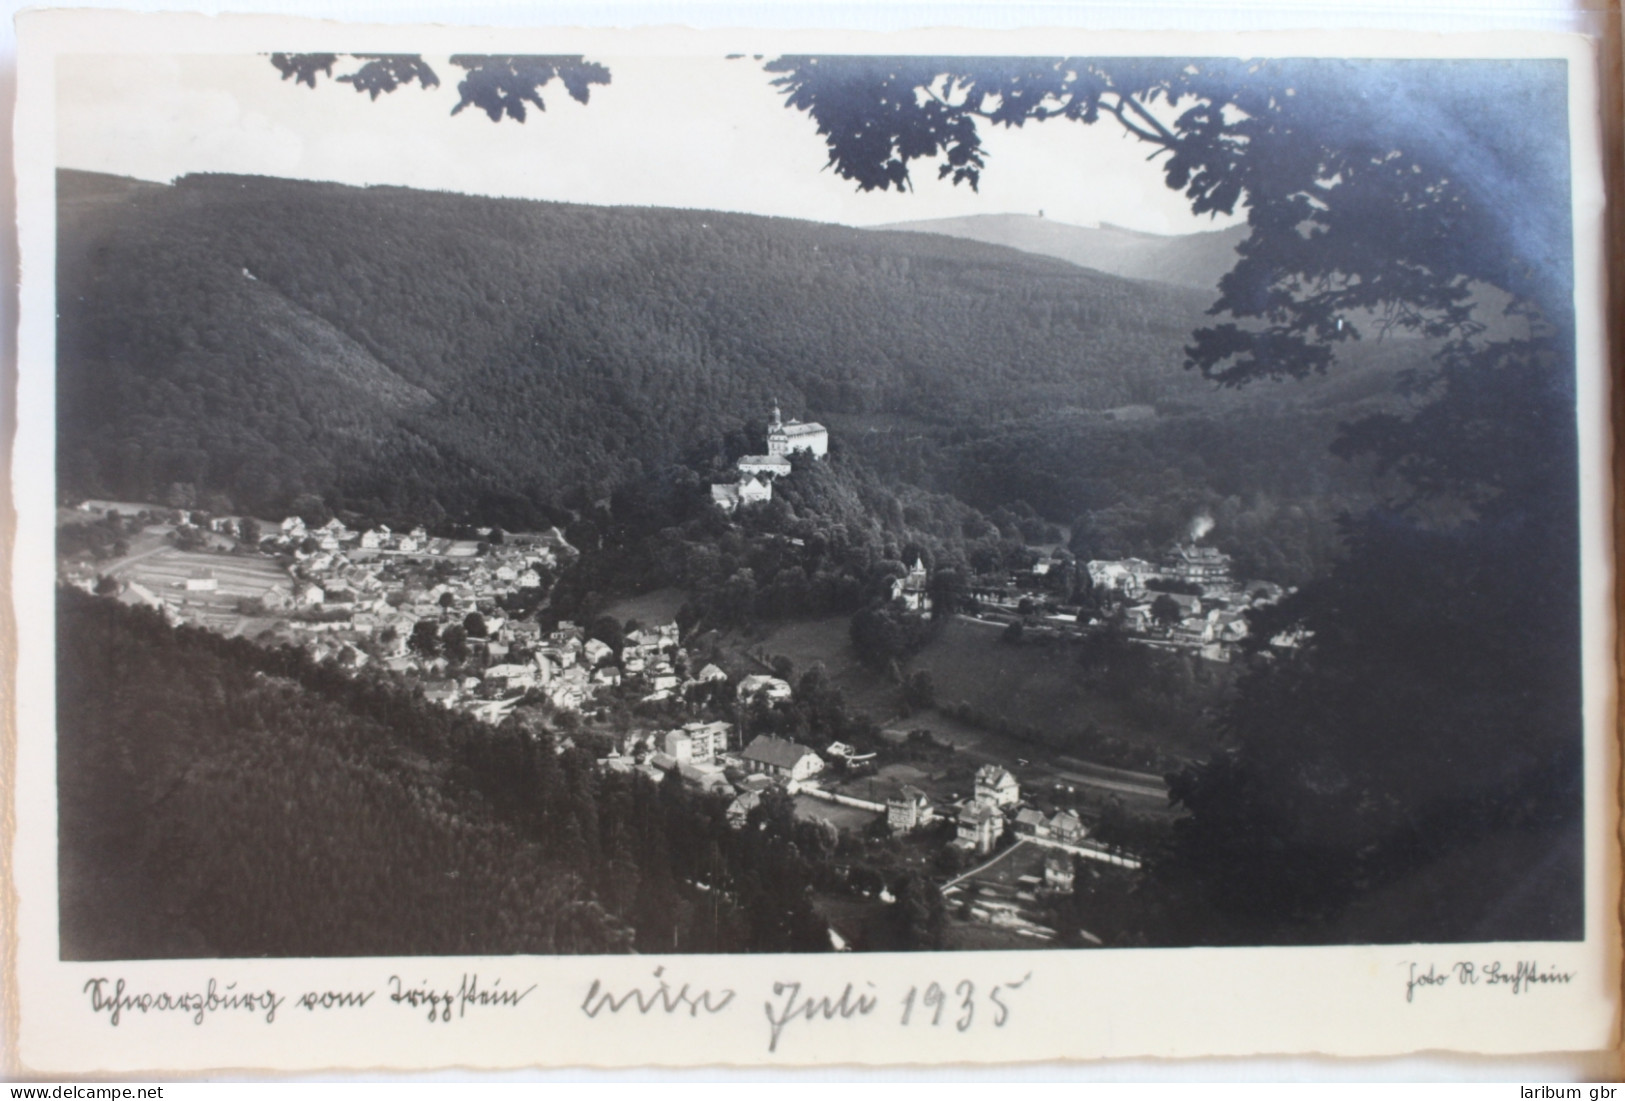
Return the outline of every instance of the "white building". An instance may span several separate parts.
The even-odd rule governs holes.
[[[741,761],[750,772],[783,778],[793,781],[803,781],[823,770],[823,760],[810,749],[793,742],[768,735],[758,735],[740,754]]]
[[[770,478],[743,473],[737,484],[711,486],[712,501],[725,512],[731,513],[741,506],[768,501],[772,499],[772,483]]]
[[[922,560],[917,556],[907,575],[894,580],[892,591],[893,600],[901,601],[908,611],[921,613],[929,617],[932,607],[932,602],[928,587],[928,574]]]
[[[829,438],[827,430],[823,425],[811,422],[801,422],[794,419],[787,422],[782,421],[779,406],[774,404],[773,419],[768,428],[767,440],[769,455],[783,456],[798,451],[809,451],[818,459],[828,454]]]
[[[1012,807],[1020,802],[1019,783],[1009,771],[997,765],[987,764],[978,769],[975,778],[974,798],[976,802],[1001,807]]]
[[[770,454],[768,455],[746,455],[737,460],[737,468],[742,474],[763,475],[771,477],[788,475],[792,468],[789,460],[781,454]]]
[[[737,698],[743,701],[763,697],[771,703],[790,700],[793,694],[791,686],[785,680],[762,674],[746,676],[739,683],[737,690]]]
[[[684,725],[681,733],[690,740],[693,760],[697,762],[707,762],[726,752],[731,728],[727,722],[692,722]]]

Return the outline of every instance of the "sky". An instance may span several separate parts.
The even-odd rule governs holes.
[[[1060,122],[983,131],[988,160],[979,191],[937,180],[934,166],[916,161],[913,192],[862,193],[826,169],[827,152],[809,116],[786,108],[758,61],[708,56],[592,56],[612,71],[612,83],[593,88],[586,107],[570,99],[556,81],[542,91],[547,111],[495,124],[473,107],[451,117],[460,72],[443,57],[424,56],[442,79],[439,88],[406,87],[374,100],[323,77],[315,90],[283,80],[264,55],[145,55],[62,56],[58,61],[57,165],[166,182],[186,173],[223,172],[420,188],[581,203],[714,209],[860,225],[982,214],[1027,213],[1083,226],[1104,222],[1154,233],[1189,233],[1233,224],[1190,215],[1186,200],[1165,186],[1150,149],[1108,121],[1092,126]]]

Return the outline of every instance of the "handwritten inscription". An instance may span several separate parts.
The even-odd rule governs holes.
[[[716,1014],[727,1008],[736,995],[733,989],[693,991],[687,982],[675,990],[663,977],[665,968],[661,965],[652,972],[659,985],[647,990],[635,988],[617,996],[603,988],[599,979],[593,981],[580,1008],[591,1019],[607,1009],[610,1014],[616,1014],[629,1005],[642,1015],[657,1011],[670,1015],[685,1010],[691,1018],[701,1013]]]
[[[427,1022],[446,1024],[488,1009],[518,1009],[539,987],[535,983],[523,987],[505,978],[463,972],[456,985],[424,979],[414,984],[399,974],[390,975],[383,989],[318,989],[284,997],[268,989],[246,989],[211,977],[200,990],[138,990],[121,978],[97,977],[82,986],[94,1013],[103,1014],[115,1028],[131,1014],[172,1014],[200,1025],[213,1013],[252,1013],[272,1025],[286,1002],[296,1012],[371,1012],[379,1004],[419,1012]],[[905,1028],[944,1028],[963,1033],[977,1027],[1002,1028],[1012,1019],[1012,993],[1023,988],[1032,977],[1031,971],[1016,981],[991,984],[963,976],[909,987],[883,989],[870,980],[821,989],[803,979],[774,981],[763,1004],[768,1052],[776,1052],[786,1034],[809,1033],[836,1022],[888,1021]],[[711,1019],[732,1010],[740,996],[734,988],[700,986],[668,976],[665,965],[655,966],[650,980],[628,988],[612,988],[599,978],[591,982],[577,1008],[588,1018],[611,1020],[624,1016]],[[1492,982],[1500,972],[1488,967],[1479,973],[1479,981]]]
[[[1418,993],[1441,987],[1498,987],[1514,995],[1526,993],[1537,986],[1569,984],[1576,977],[1575,973],[1561,971],[1550,965],[1543,968],[1535,961],[1519,961],[1511,966],[1499,960],[1481,963],[1471,961],[1456,961],[1443,967],[1431,962],[1425,965],[1414,961],[1406,961],[1407,974],[1405,982],[1407,1003],[1413,1003]]]
[[[945,1006],[955,1001],[953,1024],[959,1032],[968,1031],[977,1020],[977,988],[971,980],[966,979],[953,986],[951,999],[948,990],[936,982],[929,984],[921,997],[919,987],[911,987],[904,1000],[901,1024],[908,1027],[915,1018],[914,1013],[917,995],[922,1009],[921,1021],[925,1020],[928,1012],[930,1025],[941,1025]],[[985,994],[986,1001],[992,1004],[992,1027],[1002,1028],[1009,1019],[1009,1007],[1005,999],[1007,991],[1019,990],[1032,977],[1029,971],[1019,981],[992,986]]]
[[[274,1023],[277,1009],[287,1000],[270,990],[239,991],[235,982],[220,985],[217,979],[211,977],[202,991],[131,992],[123,978],[112,980],[99,976],[86,982],[81,990],[89,995],[92,1012],[109,1014],[109,1024],[117,1028],[126,1012],[149,1013],[177,1013],[191,1017],[193,1025],[201,1025],[209,1015],[222,1012],[244,1012],[262,1015],[266,1024]]]
[[[536,983],[522,990],[512,987],[502,990],[500,977],[482,989],[477,974],[464,973],[457,991],[434,988],[426,982],[414,987],[406,985],[398,975],[390,976],[390,1002],[414,1008],[428,1007],[427,1021],[449,1023],[455,1006],[457,1018],[463,1018],[470,1007],[489,1007],[508,1008],[517,1007],[536,987]]]
[[[300,996],[295,1003],[295,1008],[304,1009],[308,1011],[356,1008],[364,1008],[375,995],[377,991],[310,991]]]
[[[856,1016],[866,1016],[873,1012],[878,1002],[872,994],[854,993],[854,985],[848,982],[837,999],[826,996],[811,996],[804,993],[801,982],[775,982],[771,988],[777,1001],[767,1001],[764,1006],[771,1030],[768,1051],[775,1052],[781,1034],[786,1025],[797,1019],[809,1021],[841,1019],[846,1020]],[[865,983],[865,987],[873,988],[874,983]]]
[[[951,983],[932,982],[923,987],[915,985],[901,998],[900,1026],[925,1025],[934,1027],[946,1024],[962,1033],[981,1023],[1002,1029],[1011,1017],[1009,994],[1025,985],[1031,977],[1031,971],[1017,981],[995,984],[980,990],[976,982],[967,977]],[[763,1004],[770,1029],[768,1050],[774,1053],[788,1025],[832,1021],[847,1021],[870,1016],[881,1003],[873,983],[865,983],[862,990],[848,982],[839,993],[812,994],[799,982],[775,982],[772,988],[774,999]]]

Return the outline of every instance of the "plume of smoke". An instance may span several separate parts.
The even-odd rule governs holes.
[[[1189,538],[1192,543],[1197,542],[1212,530],[1215,525],[1215,521],[1209,513],[1205,511],[1192,520],[1189,530]]]

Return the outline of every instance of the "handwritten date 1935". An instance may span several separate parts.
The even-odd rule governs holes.
[[[921,1009],[919,1021],[928,1020],[933,1027],[943,1023],[945,1007],[952,1006],[950,1019],[957,1030],[965,1033],[977,1020],[978,993],[975,983],[965,978],[948,990],[936,982],[929,983],[922,992],[918,986],[911,987],[903,1000],[902,1025],[907,1026],[915,1021],[916,1004]],[[1030,971],[1018,981],[994,985],[985,992],[985,1000],[992,1005],[991,1024],[997,1028],[1003,1028],[1010,1016],[1010,1009],[1003,996],[1004,992],[1021,988],[1032,977]]]
[[[1008,992],[1024,987],[1031,977],[1030,971],[1018,981],[992,985],[983,992],[968,978],[949,984],[932,982],[924,987],[912,986],[902,1001],[901,1026],[929,1022],[933,1027],[947,1022],[961,1033],[981,1022],[990,1022],[992,1027],[1003,1028],[1011,1016]],[[883,1002],[873,983],[862,983],[863,989],[849,982],[838,995],[809,992],[801,982],[774,982],[772,989],[775,999],[764,1004],[770,1029],[768,1051],[774,1052],[787,1026],[793,1022],[846,1021],[870,1016]]]

